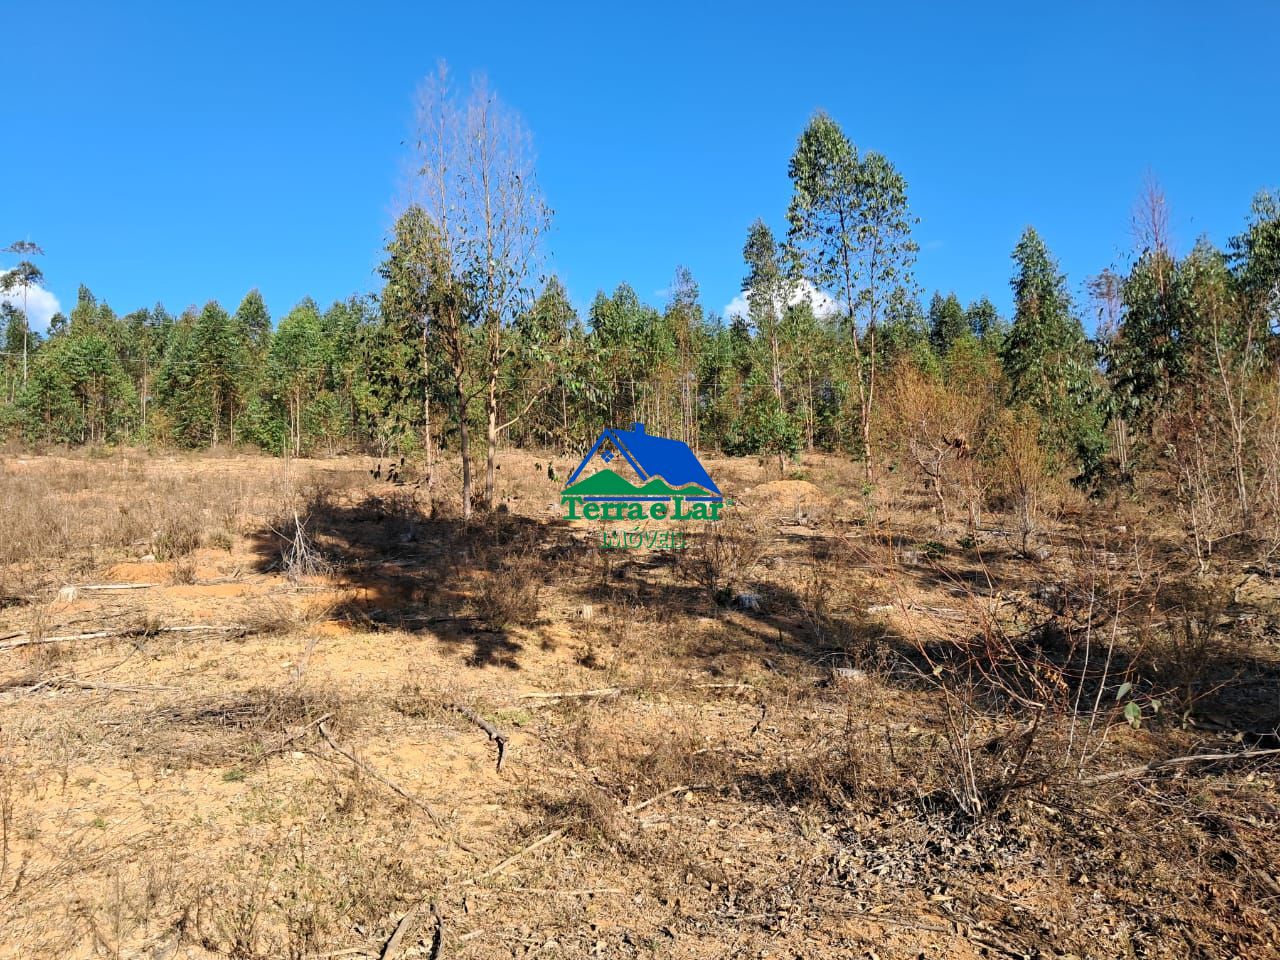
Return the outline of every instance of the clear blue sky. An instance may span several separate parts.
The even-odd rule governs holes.
[[[551,263],[583,308],[598,289],[629,281],[643,298],[662,303],[676,264],[692,268],[708,308],[718,311],[738,293],[744,233],[758,215],[782,231],[788,195],[787,161],[801,128],[815,108],[831,112],[858,146],[884,152],[907,176],[921,249],[916,276],[926,291],[955,289],[965,301],[986,293],[1008,310],[1009,252],[1026,224],[1037,226],[1074,284],[1122,256],[1130,241],[1130,210],[1148,169],[1159,177],[1170,200],[1175,241],[1185,250],[1201,232],[1220,242],[1240,229],[1255,190],[1280,184],[1280,74],[1275,59],[1280,3],[932,4],[897,3],[748,4],[496,4],[62,3],[13,0],[5,6],[4,106],[0,241],[30,237],[43,245],[50,289],[68,310],[82,281],[121,313],[162,300],[173,311],[215,297],[231,308],[256,285],[277,317],[305,294],[322,302],[377,288],[375,269],[393,213],[414,88],[440,57],[460,76],[483,70],[500,95],[524,115],[536,139],[540,178],[556,214]]]

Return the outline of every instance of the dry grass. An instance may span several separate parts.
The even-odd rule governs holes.
[[[545,456],[511,454],[499,475],[503,511],[463,524],[450,500],[370,481],[365,463],[145,457],[9,459],[0,464],[0,504],[12,507],[14,537],[0,542],[1,636],[113,635],[4,651],[0,685],[0,956],[376,957],[410,908],[402,956],[430,956],[437,905],[448,956],[958,956],[1276,957],[1277,770],[1265,757],[1098,783],[1097,776],[1162,757],[1267,746],[1275,723],[1277,588],[1215,553],[1218,580],[1201,580],[1158,512],[1127,503],[1124,520],[1037,486],[1030,516],[1011,488],[1003,513],[989,503],[980,529],[941,519],[914,475],[865,490],[857,465],[815,456],[803,468],[826,499],[804,507],[752,497],[764,468],[743,460],[707,464],[740,503],[721,526],[692,535],[687,555],[599,550],[591,532],[558,525]],[[501,774],[487,734],[452,708],[465,704],[510,738]],[[321,567],[281,564],[289,546],[303,539]],[[162,632],[185,623],[233,628],[220,632]],[[137,588],[60,593],[65,584]]]

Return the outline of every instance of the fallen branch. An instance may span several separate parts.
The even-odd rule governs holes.
[[[49,686],[97,691],[136,693],[175,691],[181,688],[170,686],[145,686],[99,683],[68,677],[55,677],[44,682]]]
[[[1280,754],[1280,747],[1230,752],[1188,755],[1155,761],[1147,764],[1123,769],[1085,779],[1080,782],[1086,785],[1093,785],[1133,777],[1139,777],[1168,768],[1198,763],[1226,762]]]
[[[568,829],[568,825],[554,830],[511,855],[496,865],[481,873],[460,882],[463,885],[471,885],[500,873],[526,855],[564,835]],[[683,791],[710,789],[708,785],[680,785],[658,794],[643,802],[623,808],[623,814],[634,814],[671,795]]]
[[[107,584],[94,584],[77,586],[74,589],[81,591],[112,591],[135,590],[153,588],[159,586],[159,584],[153,583],[109,583]]]
[[[380,955],[381,960],[392,960],[399,951],[400,942],[409,925],[417,913],[420,905],[415,904],[400,920]]]
[[[521,694],[522,699],[555,700],[577,698],[598,698],[609,697],[621,694],[623,689],[616,687],[573,692],[540,692]]]
[[[679,785],[662,792],[640,803],[624,808],[623,814],[634,814],[667,797],[680,792],[690,792],[711,789],[710,785],[702,784],[698,785]]]
[[[482,729],[491,741],[497,745],[497,771],[501,772],[509,739],[508,735],[499,730],[472,710],[463,706],[455,704],[450,704],[451,708]]]
[[[565,889],[538,887],[506,887],[500,888],[514,892],[529,893],[545,895],[568,896],[622,895],[627,892],[622,888],[610,887],[572,889]]]
[[[462,881],[462,885],[469,885],[498,874],[527,854],[551,842],[561,836],[567,831],[568,827],[562,827],[554,830],[508,857],[493,867],[469,879]]]
[[[13,635],[22,638],[0,643],[0,650],[7,650],[33,645],[76,642],[88,640],[111,638],[142,637],[163,633],[208,632],[222,632],[241,633],[248,628],[238,625],[211,625],[201,624],[157,627],[153,628],[135,628],[97,631],[75,634],[47,637],[33,637],[25,633]]]
[[[291,743],[297,740],[312,729],[332,718],[332,713],[325,713],[319,717],[289,731],[273,746],[266,752],[271,753],[276,753],[280,752]]]
[[[438,904],[432,902],[432,911],[436,921],[436,928],[433,937],[429,955],[429,960],[439,960],[442,953],[443,943],[443,934],[444,930],[443,917],[439,909]]]
[[[319,732],[331,748],[348,759],[358,768],[362,770],[404,799],[420,809],[425,813],[435,826],[442,826],[435,812],[428,804],[409,793],[397,784],[360,759],[353,753],[339,745],[333,738],[324,721],[318,723]]]

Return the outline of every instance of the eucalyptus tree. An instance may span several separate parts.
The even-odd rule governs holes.
[[[160,303],[152,309],[140,309],[124,316],[121,320],[124,337],[124,346],[120,353],[121,360],[131,374],[139,404],[140,428],[142,440],[148,439],[149,423],[149,408],[154,382],[154,372],[162,361],[166,350],[168,336],[175,321]]]
[[[23,347],[26,331],[25,319],[20,311],[7,301],[0,301],[0,353],[3,357],[4,379],[4,401],[11,406],[15,403],[22,381],[23,371],[22,367]]]
[[[928,312],[929,334],[930,343],[940,357],[944,357],[957,342],[971,331],[964,309],[955,293],[951,292],[944,298],[940,292],[935,292],[931,300]]]
[[[452,380],[461,464],[461,499],[464,519],[473,513],[473,472],[469,407],[476,394],[472,384],[477,364],[471,348],[477,315],[472,284],[476,276],[475,260],[481,239],[477,234],[472,172],[468,164],[471,157],[471,110],[454,88],[443,60],[434,74],[425,80],[417,96],[413,150],[414,176],[410,186],[410,204],[397,222],[396,239],[398,246],[383,272],[386,278],[398,257],[403,265],[397,268],[407,287],[404,295],[418,297],[425,308],[422,345],[425,359],[432,332],[447,357]]]
[[[887,296],[881,332],[877,345],[877,361],[884,369],[890,369],[900,361],[908,359],[922,369],[936,369],[938,359],[930,343],[930,322],[913,291],[898,286]]]
[[[858,167],[859,211],[856,227],[858,273],[860,288],[858,300],[868,343],[867,408],[863,416],[864,452],[870,477],[873,465],[870,454],[870,424],[876,384],[876,336],[886,294],[895,288],[914,289],[913,269],[918,248],[911,236],[911,229],[917,221],[909,212],[906,180],[888,159],[872,150],[864,155]]]
[[[905,179],[883,155],[870,151],[862,158],[834,120],[818,112],[802,132],[788,168],[794,191],[788,212],[788,243],[798,268],[818,289],[834,291],[843,299],[846,341],[851,349],[858,398],[862,454],[868,481],[874,475],[871,429],[875,397],[877,364],[876,335],[887,297],[895,286],[912,287],[912,268],[918,247],[911,238],[912,218],[908,210]]]
[[[236,310],[233,319],[250,345],[255,357],[260,358],[265,355],[272,329],[270,313],[259,290],[255,288],[249,291],[242,300]]]
[[[661,335],[662,317],[653,307],[643,303],[630,285],[622,282],[611,295],[598,292],[587,314],[591,335],[589,364],[596,375],[597,391],[595,397],[598,418],[619,425],[624,419],[646,420],[645,406],[651,378],[663,360],[666,344]]]
[[[1280,325],[1280,191],[1263,190],[1256,194],[1251,203],[1250,216],[1244,232],[1229,241],[1229,258],[1248,308],[1261,314],[1267,319],[1274,333]]]
[[[452,365],[460,410],[466,390],[465,373],[470,358],[461,341],[465,340],[464,321],[445,310],[447,304],[438,296],[443,286],[453,282],[451,277],[433,274],[433,268],[445,269],[436,263],[435,230],[422,206],[414,205],[407,208],[396,220],[379,273],[384,282],[380,297],[381,323],[378,338],[379,363],[371,373],[388,418],[384,424],[384,446],[389,446],[393,436],[403,436],[415,419],[414,408],[421,409],[421,445],[426,458],[429,479],[434,477],[435,448],[432,407],[435,379],[431,374],[437,369],[441,348],[447,349],[451,360],[456,352],[458,362]],[[468,434],[464,464],[469,481],[470,460]]]
[[[22,342],[22,379],[25,384],[28,377],[28,362],[30,321],[28,305],[29,290],[34,286],[38,286],[43,279],[43,272],[28,257],[44,255],[44,251],[40,246],[30,240],[19,240],[9,245],[4,252],[23,258],[14,267],[0,275],[0,291],[11,293],[16,290],[22,290],[23,337]]]
[[[313,300],[306,298],[282,318],[266,357],[266,389],[284,420],[289,450],[294,456],[300,456],[306,447],[314,426],[315,406],[328,381],[329,369],[335,358],[335,344],[325,334],[320,311]]]
[[[1011,281],[1015,304],[1014,322],[1001,348],[1001,359],[1013,404],[1026,403],[1040,416],[1046,439],[1057,453],[1073,455],[1086,474],[1096,466],[1104,445],[1096,356],[1073,309],[1065,278],[1037,231],[1028,226],[1013,251],[1015,271]]]
[[[675,379],[680,408],[679,437],[697,450],[699,441],[698,397],[699,393],[699,358],[705,339],[705,319],[698,285],[688,267],[678,266],[671,287],[668,303],[663,315],[664,338],[668,347],[666,366]],[[660,386],[654,395],[660,400],[666,391]]]
[[[969,304],[965,311],[965,320],[971,334],[978,339],[996,347],[1005,332],[1005,325],[995,306],[988,297],[984,296]]]
[[[157,391],[171,420],[176,439],[187,446],[216,445],[225,439],[234,444],[237,438],[237,419],[251,397],[253,382],[249,345],[232,317],[214,300],[198,311],[190,307],[173,327],[157,381]]]
[[[786,260],[786,249],[776,241],[770,228],[758,218],[750,227],[743,254],[748,270],[741,287],[747,299],[750,320],[758,336],[765,342],[768,356],[768,378],[777,405],[780,409],[784,402],[783,327],[786,314],[796,296],[797,284]]]
[[[570,421],[569,400],[571,392],[575,397],[581,392],[581,332],[578,316],[561,281],[553,274],[536,299],[516,320],[514,345],[503,368],[503,395],[519,412],[500,427],[505,432],[525,420],[523,436],[542,444],[555,443],[566,449],[576,436]],[[536,404],[544,396],[547,400],[538,411]]]
[[[756,351],[763,376],[754,375],[748,379],[753,383],[763,379],[769,386],[769,399],[747,397],[752,407],[765,407],[753,416],[751,433],[755,438],[755,446],[762,452],[777,455],[780,471],[785,470],[785,455],[798,453],[802,433],[793,416],[794,403],[788,402],[791,374],[799,367],[804,380],[800,389],[805,443],[811,446],[813,435],[813,369],[803,358],[808,358],[815,332],[811,301],[805,296],[788,259],[785,246],[776,241],[772,232],[762,220],[756,220],[750,228],[743,253],[747,269],[742,286],[748,305],[748,315],[755,334]]]
[[[52,338],[35,356],[30,377],[18,399],[26,434],[30,439],[62,443],[108,443],[126,439],[133,425],[136,397],[133,386],[108,338],[100,332],[87,328]]]
[[[551,216],[537,186],[530,137],[521,117],[506,105],[478,78],[465,97],[453,88],[443,63],[419,92],[414,156],[416,168],[411,199],[422,208],[430,227],[430,270],[433,288],[445,297],[443,317],[437,318],[454,364],[459,424],[464,431],[470,399],[483,395],[487,430],[485,502],[492,505],[496,478],[496,453],[499,439],[498,382],[501,365],[511,346],[510,327],[531,299],[541,240]],[[462,348],[466,326],[474,326],[479,347],[475,373],[477,387],[469,387],[470,369]],[[472,500],[469,438],[463,437],[463,516],[471,516]]]

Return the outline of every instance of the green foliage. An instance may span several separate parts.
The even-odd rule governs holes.
[[[1107,364],[1116,412],[1131,422],[1149,425],[1152,416],[1165,406],[1175,385],[1181,382],[1186,372],[1194,324],[1188,287],[1188,271],[1163,250],[1143,252],[1121,285],[1120,293],[1124,311],[1124,319],[1116,335],[1107,346]]]
[[[240,331],[249,341],[253,353],[260,356],[265,351],[271,332],[271,320],[270,315],[260,292],[255,288],[243,298],[234,315],[234,321]]]
[[[191,309],[173,326],[158,379],[157,390],[171,416],[174,441],[185,446],[196,447],[236,441],[237,420],[253,391],[251,355],[243,330],[216,301],[211,301],[197,314]]]
[[[1088,477],[1098,466],[1105,448],[1102,392],[1096,354],[1074,312],[1064,276],[1034,228],[1027,227],[1014,251],[1015,272],[1011,281],[1015,302],[1015,320],[1000,349],[1012,404],[1027,404],[1039,415],[1043,428],[1042,438],[1053,452],[1074,462],[1082,477]]]
[[[22,389],[17,402],[29,440],[62,443],[114,443],[126,439],[135,422],[137,397],[132,384],[106,338],[93,330],[54,337],[37,353],[32,364],[28,383]]]
[[[908,359],[922,369],[931,370],[937,367],[938,358],[931,343],[930,324],[919,303],[905,287],[895,287],[888,297],[877,345],[880,363],[887,369],[894,367],[901,360]]]
[[[859,161],[857,151],[834,120],[820,111],[812,118],[800,137],[788,168],[793,193],[787,216],[789,224],[788,247],[798,272],[812,281],[820,290],[840,290],[850,321],[855,297],[853,256],[857,245],[858,214],[861,203],[859,183]]]
[[[0,280],[12,303],[0,304],[0,437],[63,443],[166,442],[188,447],[248,442],[276,455],[370,452],[381,456],[460,448],[464,432],[513,444],[580,452],[604,426],[643,421],[653,433],[682,438],[698,449],[788,459],[807,449],[862,449],[871,464],[870,423],[893,450],[893,416],[927,407],[932,419],[904,415],[919,451],[941,442],[927,430],[946,420],[948,442],[963,441],[1001,479],[990,490],[1019,507],[1025,539],[1036,530],[1041,492],[1065,474],[1095,480],[1108,441],[1126,477],[1134,463],[1188,455],[1178,436],[1195,427],[1200,460],[1179,461],[1183,484],[1230,471],[1241,530],[1267,492],[1249,489],[1250,465],[1273,455],[1275,440],[1248,433],[1276,400],[1266,364],[1280,352],[1280,193],[1255,196],[1244,231],[1222,253],[1203,240],[1181,260],[1158,242],[1139,254],[1123,275],[1106,270],[1089,288],[1102,307],[1098,345],[1087,338],[1058,265],[1034,229],[1026,230],[1014,251],[1012,323],[985,296],[964,307],[956,295],[937,292],[923,310],[911,272],[916,254],[905,179],[885,156],[856,148],[834,120],[819,112],[802,131],[788,167],[792,188],[783,242],[761,218],[751,224],[742,247],[747,315],[722,318],[705,310],[693,273],[677,266],[665,303],[648,303],[627,283],[597,294],[582,318],[562,281],[551,276],[534,292],[515,265],[491,269],[476,238],[462,243],[418,205],[402,212],[388,241],[378,297],[341,300],[325,309],[305,298],[274,325],[262,293],[252,289],[230,315],[215,301],[176,318],[161,305],[120,316],[82,285],[69,312],[53,317],[46,340],[29,329],[18,296],[43,279],[34,243],[6,249],[17,261]],[[835,310],[815,313],[814,290],[835,302]]]
[[[1263,313],[1270,321],[1272,328],[1280,327],[1280,191],[1264,190],[1255,195],[1251,204],[1250,215],[1245,232],[1229,241],[1230,261],[1240,282],[1241,290],[1249,302],[1249,308]]]
[[[944,298],[940,292],[935,292],[931,301],[928,313],[929,337],[930,343],[939,356],[945,356],[957,342],[971,333],[969,320],[963,307],[953,291]]]

